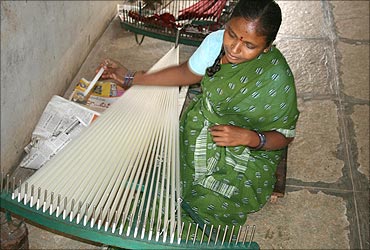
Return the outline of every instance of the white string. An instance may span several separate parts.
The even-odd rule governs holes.
[[[131,227],[135,224],[134,219],[138,219],[135,226],[135,238],[141,226],[142,230],[141,237],[144,239],[148,224],[157,232],[156,239],[163,233],[165,242],[168,230],[172,236],[175,228],[181,229],[181,221],[179,207],[179,180],[178,109],[178,87],[140,86],[135,85],[131,88],[118,100],[77,139],[73,141],[33,175],[27,181],[29,187],[34,186],[34,190],[41,189],[40,199],[41,205],[44,211],[50,210],[50,214],[56,212],[56,216],[62,214],[72,220],[76,218],[78,224],[84,217],[84,224],[91,220],[93,226],[97,221],[99,229],[105,222],[105,229],[120,220],[122,228],[126,227],[128,218],[127,234],[131,234]],[[178,48],[173,48],[160,60],[152,67],[151,72],[178,63]],[[24,185],[17,195],[27,203],[32,199],[29,193],[25,194]],[[58,194],[62,198],[57,210],[56,201]],[[33,206],[38,202],[34,196],[32,202],[28,205]],[[52,191],[54,195],[54,201],[50,200]],[[75,203],[73,209],[70,206],[73,199]],[[67,196],[67,206],[63,201]],[[95,206],[95,216],[93,219],[93,210]],[[178,223],[176,228],[175,221]]]

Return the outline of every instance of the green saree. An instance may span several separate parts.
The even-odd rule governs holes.
[[[295,127],[299,114],[297,107],[296,94],[293,76],[285,59],[277,48],[272,47],[270,51],[262,54],[253,60],[239,64],[221,64],[221,70],[211,77],[205,76],[201,83],[203,92],[194,98],[181,118],[180,131],[182,197],[186,208],[184,212],[184,220],[193,221],[195,216],[188,218],[189,214],[193,214],[203,223],[216,225],[243,225],[246,221],[248,213],[255,212],[262,208],[269,199],[275,184],[275,171],[282,155],[282,150],[268,151],[258,150],[254,151],[245,146],[227,147],[216,146],[208,130],[212,126],[218,124],[227,124],[260,131],[277,131],[288,137],[294,137]]]

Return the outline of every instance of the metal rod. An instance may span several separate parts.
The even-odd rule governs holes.
[[[230,237],[229,241],[229,245],[230,247],[231,243],[234,231],[235,227],[233,224]]]
[[[191,230],[192,223],[189,223],[189,225],[186,239],[185,243],[187,244],[188,242],[189,237],[190,233],[190,228]]]
[[[124,224],[124,220],[122,216],[121,221],[121,222],[119,230],[119,235],[122,235],[123,231]]]
[[[90,224],[91,229],[94,225],[96,218],[96,207],[94,204],[93,208],[92,217],[90,223]]]
[[[9,177],[10,177],[8,173],[6,176],[6,193],[9,193]]]
[[[212,237],[213,229],[214,225],[213,224],[211,226],[210,233],[207,244],[208,246]]]
[[[222,240],[221,245],[224,245],[224,243],[227,233],[228,229],[228,225],[225,226],[224,234]]]
[[[30,203],[30,207],[34,206],[33,205],[34,197],[34,185],[31,185],[31,190]]]
[[[248,233],[249,229],[249,225],[247,225],[246,230],[244,231],[246,231],[243,238],[243,244],[244,246]]]
[[[195,233],[193,240],[193,243],[194,245],[197,237],[197,233],[199,225],[197,222],[196,226]]]
[[[23,202],[25,206],[27,204],[28,190],[28,182],[25,182],[25,186],[24,199],[23,197],[24,201],[25,202]]]
[[[171,236],[170,243],[172,244],[174,242],[176,229],[177,225],[176,220],[173,227],[173,228],[171,232]]]
[[[45,214],[46,209],[46,205],[47,193],[47,189],[45,189],[44,194],[43,207],[43,211]]]
[[[65,197],[63,203],[63,208],[64,206],[63,213],[63,218],[64,220],[67,216],[67,197]]]
[[[130,234],[131,228],[132,222],[133,224],[131,213],[127,218],[129,223],[128,224],[126,235],[127,236],[131,235]],[[158,236],[158,231],[157,234]]]
[[[58,194],[57,199],[57,204],[56,213],[56,217],[58,217],[60,213],[60,207],[61,203],[60,205],[61,201],[61,196],[62,195]]]
[[[41,191],[41,189],[39,186],[37,193],[37,200],[36,209],[39,210],[40,206]]]
[[[4,173],[5,172],[1,171],[0,176],[0,194],[3,190],[3,186],[4,182],[3,179]]]
[[[178,238],[178,244],[182,243],[181,242],[183,231],[184,227],[184,223],[183,221],[181,227],[180,232]]]
[[[89,203],[86,203],[85,207],[85,211],[83,225],[86,226],[87,224],[87,220],[89,205]]]
[[[21,185],[22,183],[20,179],[19,181],[18,192],[17,196],[18,194],[18,202],[22,201],[21,200]]]
[[[50,201],[49,215],[52,215],[53,211],[54,201],[54,192],[51,192]]]
[[[12,180],[13,180],[12,185],[12,190],[11,191],[12,195],[12,199],[15,199],[15,192],[14,194],[15,190],[15,177],[13,177]]]
[[[77,215],[76,222],[78,225],[81,219],[81,213],[82,205],[82,201],[80,201],[78,202],[78,206]]]
[[[105,229],[103,230],[107,231],[109,226],[110,220],[110,215],[111,211],[110,213],[110,208],[108,208],[107,213],[107,217],[105,223]]]
[[[73,218],[73,213],[74,213],[73,209],[74,209],[75,200],[73,199],[72,198],[71,207],[70,218],[70,222],[72,222]]]
[[[200,246],[203,242],[204,236],[207,224],[204,224],[201,237]]]
[[[221,224],[220,226],[219,224],[217,231],[216,238],[214,243],[216,246],[217,243],[220,231]]]
[[[114,216],[112,228],[112,233],[114,233],[116,229],[116,225],[118,224],[118,212],[116,209]]]
[[[102,212],[102,207],[100,207],[98,217],[98,230],[100,230],[101,226],[102,218],[102,214],[103,210]]]
[[[256,227],[254,224],[252,227],[252,230],[249,243],[248,246],[249,248],[251,244],[254,237]]]
[[[166,224],[164,229],[163,242],[166,242],[167,240],[167,235],[169,227],[170,221],[169,219]]]
[[[236,245],[238,245],[240,237],[242,227],[240,224],[239,228],[236,240]]]

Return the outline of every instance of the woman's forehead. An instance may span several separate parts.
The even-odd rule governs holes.
[[[232,18],[227,24],[228,27],[230,28],[235,32],[241,33],[239,34],[241,35],[249,34],[253,34],[258,35],[257,30],[258,30],[259,22],[258,20],[250,20],[240,17],[236,17],[238,18]]]
[[[258,19],[256,20],[249,20],[242,17],[236,17],[238,18],[233,18],[226,24],[225,28],[231,30],[237,37],[241,38],[245,38],[261,40],[261,39],[265,40],[266,37],[259,34],[258,30],[260,25]]]

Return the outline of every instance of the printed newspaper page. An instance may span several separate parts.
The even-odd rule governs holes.
[[[81,132],[93,122],[96,118],[100,116],[98,112],[91,110],[73,102],[55,95],[47,105],[43,113],[32,134],[31,141],[25,148],[26,155],[20,164],[21,167],[35,169],[39,169],[58,152],[62,149],[72,140],[79,136]]]

